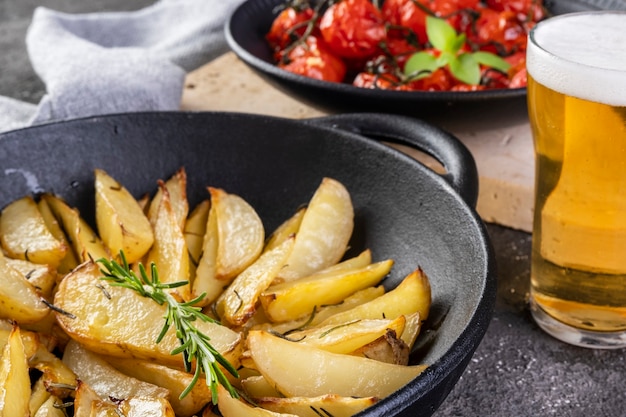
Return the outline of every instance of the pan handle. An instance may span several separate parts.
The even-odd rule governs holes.
[[[445,167],[446,173],[441,175],[469,205],[475,209],[478,197],[479,178],[474,158],[462,142],[456,137],[441,129],[416,118],[388,114],[372,113],[350,113],[346,114],[332,115],[306,120],[310,123],[336,128],[370,138],[408,146],[426,153],[434,158]]]

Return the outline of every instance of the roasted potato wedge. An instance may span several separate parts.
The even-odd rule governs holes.
[[[55,268],[48,264],[36,264],[26,260],[5,258],[8,265],[19,272],[44,298],[49,299],[52,297],[54,288],[56,284],[58,276]]]
[[[234,398],[220,385],[218,388],[218,401],[220,413],[223,417],[299,417],[295,415],[279,413],[275,412],[249,404],[242,399]]]
[[[160,333],[164,323],[165,307],[128,289],[109,285],[99,278],[103,275],[95,263],[88,262],[83,264],[66,276],[60,284],[56,294],[54,304],[65,313],[57,313],[57,320],[66,333],[92,351],[108,356],[153,360],[168,366],[183,367],[182,355],[171,356],[170,352],[179,346],[179,342],[172,327],[160,343],[155,342]],[[200,331],[211,336],[211,343],[220,353],[236,367],[240,356],[242,340],[240,334],[224,326],[210,322],[196,321],[196,325]]]
[[[45,194],[41,196],[49,206],[55,216],[61,224],[67,236],[68,240],[72,243],[73,249],[79,263],[85,262],[90,259],[110,258],[110,254],[101,239],[81,216],[78,210],[70,207],[65,201],[51,194]]]
[[[170,368],[154,362],[132,359],[127,359],[104,357],[107,362],[116,369],[126,375],[151,384],[162,387],[168,390],[170,394],[169,401],[177,417],[190,417],[201,411],[207,404],[211,402],[211,393],[206,385],[203,381],[199,381],[185,398],[178,398],[191,382],[193,375],[177,369]]]
[[[229,282],[251,264],[260,254],[264,246],[265,234],[263,224],[255,210],[242,197],[217,188],[209,187],[211,198],[211,210],[215,210],[217,223],[218,239],[216,274],[217,279]]]
[[[338,303],[347,297],[362,289],[376,285],[388,274],[393,265],[393,260],[385,260],[361,268],[345,270],[338,269],[328,273],[323,272],[306,277],[274,285],[268,288],[261,294],[260,299],[266,315],[274,322],[282,322],[292,320],[309,315],[316,307]]]
[[[404,316],[400,316],[395,319],[375,319],[357,320],[350,322],[337,325],[330,325],[315,327],[304,330],[293,332],[288,335],[288,339],[303,344],[319,348],[330,352],[347,354],[355,351],[385,336],[390,330],[397,334],[402,334],[406,320]]]
[[[371,397],[360,398],[348,397],[343,397],[332,394],[329,394],[317,397],[292,397],[288,398],[280,397],[269,397],[255,398],[254,400],[257,405],[261,407],[275,412],[293,414],[302,417],[318,417],[322,416],[343,417],[350,417],[371,406],[377,402],[379,398]]]
[[[49,264],[56,268],[65,256],[68,249],[64,242],[59,240],[52,234],[39,210],[38,206],[32,197],[28,196],[12,202],[3,209],[0,218],[0,242],[9,257],[19,259],[24,259],[37,264]]]
[[[344,186],[339,182],[330,178],[324,178],[309,202],[297,233],[296,244],[288,262],[288,266],[282,270],[279,279],[287,281],[310,275],[336,263],[345,255],[354,225],[354,211],[350,195]]]
[[[284,266],[294,246],[294,238],[290,237],[274,248],[264,253],[251,265],[235,278],[218,299],[216,305],[218,315],[233,325],[239,326],[245,324],[250,317],[254,315],[259,298],[262,292],[266,290]]]
[[[217,299],[227,285],[224,281],[217,279],[217,261],[219,240],[216,210],[210,209],[207,215],[207,222],[205,228],[205,233],[203,239],[201,254],[192,285],[192,298],[196,298],[204,294],[206,295],[200,304],[205,306]]]
[[[133,263],[139,260],[148,252],[154,241],[154,236],[150,222],[135,199],[126,188],[103,170],[95,169],[95,185],[96,223],[100,237],[113,255],[117,255],[120,251],[124,252],[127,262]]]
[[[32,411],[30,415],[34,417],[66,417],[63,407],[63,402],[57,397],[49,395],[45,401],[33,412]]]
[[[380,285],[363,289],[347,297],[339,303],[331,305],[320,306],[309,316],[298,319],[280,323],[273,323],[267,320],[253,326],[253,329],[270,331],[281,334],[289,333],[294,331],[317,326],[329,317],[348,310],[382,296],[385,292],[384,286]],[[260,312],[264,312],[261,308]]]
[[[10,266],[3,254],[0,250],[0,318],[12,319],[21,324],[35,323],[46,317],[50,311],[46,304],[42,301],[42,297],[20,272]]]
[[[168,398],[170,392],[166,389],[128,376],[118,371],[104,360],[102,357],[88,350],[77,342],[71,340],[64,349],[63,358],[63,363],[69,367],[78,377],[78,379],[89,385],[98,395],[102,400],[106,401],[110,398],[121,400],[133,397],[142,396],[157,398]]]
[[[160,188],[162,193],[158,203],[160,203],[151,221],[155,236],[154,243],[147,256],[146,264],[150,266],[153,262],[158,268],[160,281],[164,283],[172,283],[182,281],[187,281],[186,285],[173,289],[182,299],[187,301],[191,299],[191,286],[189,282],[189,256],[186,241],[183,232],[176,214],[171,204],[168,190],[161,183]]]
[[[299,229],[307,207],[300,207],[294,214],[275,229],[265,242],[264,251],[268,251],[279,245],[291,236],[296,235]]]
[[[184,228],[189,209],[186,190],[187,186],[187,177],[185,169],[181,168],[165,182],[161,181],[158,182],[159,186],[155,195],[151,201],[148,210],[148,217],[152,223],[154,221],[158,208],[161,203],[161,199],[163,195],[163,191],[167,189],[171,206],[181,230]]]
[[[0,416],[4,417],[25,416],[29,416],[29,401],[31,393],[31,384],[27,357],[22,340],[19,327],[14,326],[7,343],[4,347],[0,361]]]
[[[330,393],[347,397],[385,397],[397,390],[419,375],[426,367],[425,365],[411,366],[396,365],[360,357],[329,352],[313,347],[289,341],[266,332],[253,330],[248,333],[247,346],[258,371],[282,394],[287,397],[316,397]],[[285,358],[289,358],[289,366],[284,366]],[[316,365],[311,367],[311,362]],[[308,383],[315,380],[314,384]]]
[[[422,321],[427,319],[431,303],[431,294],[430,285],[427,277],[422,270],[418,268],[403,279],[403,280],[397,287],[383,295],[369,302],[357,306],[352,309],[338,313],[324,320],[320,325],[334,324],[338,324],[360,319],[393,318],[403,315],[408,315],[418,312]]]
[[[78,265],[78,261],[72,245],[69,243],[65,232],[62,228],[58,220],[53,213],[46,199],[40,198],[37,204],[40,212],[48,229],[56,239],[63,243],[67,248],[66,254],[57,267],[58,272],[63,275],[69,272]]]
[[[206,233],[206,228],[210,206],[209,200],[207,199],[199,203],[192,211],[189,215],[185,224],[183,231],[190,259],[190,278],[192,282],[195,276],[197,266],[202,255],[204,234]]]
[[[129,417],[142,417],[149,416],[172,417],[177,417],[172,407],[165,398],[139,397],[132,397],[121,402],[118,406],[119,413],[124,416]]]

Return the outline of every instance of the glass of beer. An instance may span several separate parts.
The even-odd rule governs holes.
[[[626,12],[604,11],[573,13],[550,18],[536,25],[529,35],[527,54],[528,88],[528,106],[536,157],[535,197],[531,273],[531,309],[534,319],[542,329],[558,339],[579,346],[598,348],[618,348],[626,346]]]

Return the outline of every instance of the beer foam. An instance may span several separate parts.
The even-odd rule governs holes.
[[[531,32],[528,43],[527,56],[527,70],[536,81],[556,91],[583,99],[600,102],[616,106],[626,106],[626,12],[607,12],[574,13],[551,18],[538,24]]]

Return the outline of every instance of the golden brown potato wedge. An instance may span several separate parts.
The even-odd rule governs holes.
[[[218,299],[216,303],[217,312],[221,318],[234,325],[242,326],[254,315],[260,294],[267,289],[285,264],[294,246],[295,239],[292,237],[285,240],[278,246],[264,253],[251,265],[235,278]]]
[[[205,306],[217,299],[228,283],[218,279],[216,275],[219,238],[218,231],[216,210],[209,209],[202,246],[201,254],[192,285],[192,298],[196,298],[205,293],[205,296],[201,304]]]
[[[289,334],[288,339],[303,344],[319,348],[331,352],[348,354],[369,344],[386,335],[390,330],[400,335],[403,332],[406,320],[404,316],[400,316],[395,319],[375,319],[357,320],[350,322],[337,325],[332,324],[324,326],[315,327],[295,332]]]
[[[43,383],[47,391],[52,394],[61,398],[65,398],[69,396],[75,388],[77,383],[77,376],[60,358],[46,349],[43,344],[38,344],[35,353],[29,357],[29,366],[43,372],[39,380]]]
[[[339,182],[330,178],[324,178],[311,199],[304,215],[297,233],[296,244],[289,260],[288,265],[280,274],[280,279],[287,281],[310,275],[320,270],[335,264],[344,256],[354,227],[354,211],[349,191]]]
[[[29,403],[31,392],[31,385],[27,357],[22,340],[19,327],[15,326],[10,335],[7,343],[3,350],[0,359],[0,416],[4,417],[25,416],[29,416]]]
[[[40,377],[34,383],[31,388],[31,395],[29,401],[29,410],[30,416],[34,416],[39,408],[51,397],[51,394],[47,391],[43,381]]]
[[[219,411],[223,417],[299,417],[295,415],[279,413],[264,409],[250,404],[239,398],[234,398],[220,385],[218,388],[218,399]]]
[[[122,401],[118,406],[118,409],[121,414],[126,417],[142,417],[149,416],[172,417],[177,417],[172,407],[169,403],[167,399],[163,398],[141,397],[133,397]]]
[[[128,262],[133,263],[141,259],[148,251],[153,244],[154,238],[152,228],[148,219],[135,199],[126,188],[103,170],[95,169],[95,212],[96,222],[100,238],[109,249],[112,255],[117,256],[118,252],[123,251]]]
[[[51,299],[54,287],[55,287],[58,277],[56,269],[47,264],[36,264],[26,260],[5,258],[8,265],[19,272],[44,298]]]
[[[247,338],[247,346],[259,372],[283,395],[289,397],[315,397],[333,393],[340,396],[369,397],[383,398],[405,385],[420,374],[426,367],[425,365],[411,366],[395,365],[360,357],[329,352],[313,347],[289,341],[262,331],[250,331]],[[289,366],[284,366],[285,358],[289,358]],[[307,382],[317,381],[313,384]],[[315,366],[309,366],[313,362]]]
[[[148,217],[152,223],[155,218],[163,193],[164,188],[168,191],[171,206],[181,230],[183,229],[188,214],[189,208],[186,191],[187,185],[187,176],[184,168],[181,168],[165,182],[161,181],[158,182],[159,186],[155,195],[150,203],[148,210]]]
[[[211,393],[207,386],[203,381],[199,381],[187,395],[183,399],[179,398],[182,393],[192,381],[193,375],[180,370],[167,367],[157,363],[134,359],[126,359],[105,357],[106,361],[119,371],[136,379],[162,387],[168,390],[170,394],[169,401],[176,414],[177,417],[190,417],[201,411],[206,405],[211,402]]]
[[[216,264],[216,275],[217,279],[229,282],[251,264],[260,254],[264,246],[265,234],[263,224],[253,207],[246,202],[242,197],[217,188],[209,187],[209,192],[211,196],[211,210],[215,210],[217,223],[218,241]]]
[[[58,197],[51,194],[45,194],[41,196],[47,203],[55,216],[61,224],[66,234],[68,239],[72,244],[73,249],[79,263],[85,262],[90,259],[110,258],[110,255],[103,242],[90,226],[80,215],[78,210],[70,207],[67,203]]]
[[[47,316],[50,310],[42,300],[41,296],[22,274],[8,264],[7,260],[0,250],[0,318],[4,318],[14,320],[20,324],[35,323],[41,320]]]
[[[0,242],[9,257],[28,260],[38,264],[49,264],[56,268],[65,256],[68,247],[51,233],[36,203],[31,196],[27,196],[12,202],[3,209],[0,218]]]
[[[393,265],[393,260],[386,260],[352,270],[337,270],[330,273],[323,272],[306,277],[274,285],[270,287],[261,294],[260,300],[263,306],[265,313],[271,321],[280,322],[292,320],[309,315],[316,307],[338,303],[347,297],[362,289],[376,285],[388,274]]]
[[[74,408],[74,417],[115,417],[115,406],[109,402],[105,402],[87,383],[79,380],[75,394],[75,398],[73,402]],[[111,413],[107,413],[110,409]]]
[[[282,242],[298,232],[303,218],[306,211],[306,207],[302,207],[296,211],[293,215],[276,228],[267,239],[263,250],[268,251],[281,244]]]
[[[206,228],[210,206],[209,200],[207,199],[199,203],[191,212],[188,217],[184,227],[184,235],[190,258],[190,276],[192,283],[195,276],[195,272],[202,254],[204,236],[206,232]]]
[[[34,417],[67,417],[66,413],[64,412],[63,403],[59,398],[54,396],[48,395],[47,399],[38,407],[36,411],[30,413],[30,415]]]
[[[103,275],[95,263],[88,262],[83,264],[66,276],[60,284],[55,297],[55,305],[67,314],[57,313],[57,320],[68,335],[93,351],[104,355],[152,360],[168,366],[183,367],[183,362],[181,354],[173,356],[169,353],[180,345],[172,327],[160,343],[156,342],[164,323],[165,307],[126,288],[111,286],[99,278]],[[195,324],[199,330],[211,337],[211,345],[237,368],[242,346],[241,335],[225,326],[209,322],[196,321]]]
[[[317,326],[329,317],[348,310],[382,296],[385,292],[384,286],[380,285],[373,287],[369,287],[359,291],[347,297],[339,303],[331,305],[327,305],[316,308],[316,311],[309,316],[294,320],[281,323],[273,323],[268,320],[262,321],[253,327],[254,329],[270,331],[281,334],[286,334],[294,331]],[[261,308],[260,312],[264,312]]]
[[[354,415],[376,403],[378,399],[374,397],[357,398],[351,397],[343,397],[331,394],[315,397],[292,397],[288,398],[280,397],[271,397],[255,398],[254,401],[258,406],[275,412],[293,414],[302,417],[318,417],[322,416],[343,417],[350,417]]]
[[[384,317],[387,318],[393,318],[403,315],[408,315],[419,312],[421,320],[427,320],[431,302],[431,296],[430,285],[427,277],[422,270],[418,268],[403,279],[403,280],[397,287],[383,295],[369,302],[357,306],[352,309],[338,313],[324,320],[321,324],[338,324],[348,322],[359,319],[371,319]]]
[[[80,381],[84,382],[92,388],[103,401],[112,398],[120,400],[138,396],[144,396],[156,398],[168,398],[169,392],[167,389],[124,375],[109,364],[100,356],[88,350],[75,341],[70,341],[65,348],[63,355],[63,363],[75,373]]]
[[[40,212],[48,229],[56,239],[63,243],[67,248],[66,254],[57,267],[58,272],[63,275],[69,272],[79,264],[72,245],[68,241],[65,231],[62,228],[59,222],[53,213],[46,199],[40,198],[37,204]]]
[[[185,239],[176,214],[171,204],[168,190],[161,185],[160,189],[162,193],[159,201],[160,203],[152,219],[152,226],[154,230],[154,243],[148,253],[146,263],[148,266],[153,263],[157,266],[159,273],[159,278],[162,283],[172,283],[182,281],[188,281],[187,285],[182,286],[172,290],[181,296],[182,299],[187,301],[191,299],[191,287],[189,283],[189,255]]]
[[[244,392],[251,398],[272,397],[278,397],[281,395],[275,388],[271,386],[265,378],[261,375],[254,375],[245,378],[241,380],[241,387]]]

